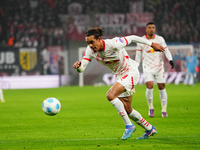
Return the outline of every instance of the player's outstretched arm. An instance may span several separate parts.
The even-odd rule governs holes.
[[[79,72],[83,72],[81,68],[81,61],[76,61],[73,66],[77,71],[77,72],[81,73]]]
[[[76,61],[73,66],[76,70],[77,69],[81,66],[81,61]]]
[[[175,68],[174,67],[174,64],[173,59],[171,53],[168,48],[164,40],[162,41],[164,41],[163,44],[164,42],[163,47],[165,47],[165,49],[164,53],[166,57],[169,61],[170,66],[171,64],[171,69]]]
[[[165,51],[163,47],[159,44],[158,43],[154,43],[148,40],[138,36],[132,35],[130,36],[128,36],[124,37],[128,40],[128,44],[130,44],[132,42],[144,44],[152,47],[155,51],[159,51],[164,52]]]
[[[168,48],[169,47],[166,47],[164,53],[168,60],[169,60],[169,64],[171,65],[171,69],[175,68],[174,67],[174,64],[172,56]]]
[[[83,72],[86,68],[89,62],[89,61],[83,59],[82,61],[76,61],[73,66],[77,71],[78,72],[80,73]]]

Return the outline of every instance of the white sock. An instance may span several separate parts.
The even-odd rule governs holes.
[[[130,112],[129,117],[139,125],[145,129],[146,130],[151,130],[152,129],[152,125],[147,122],[141,115],[140,113],[133,109],[131,113]]]
[[[147,87],[146,92],[146,97],[149,108],[149,109],[153,109],[153,89],[148,89]]]
[[[1,87],[0,90],[0,96],[1,102],[5,102],[3,95],[3,91]]]
[[[116,109],[123,120],[125,125],[132,125],[132,123],[129,118],[127,112],[125,110],[123,103],[117,98],[116,98],[111,101],[110,102]]]
[[[160,94],[161,105],[162,107],[162,112],[166,112],[167,106],[167,94],[166,89],[162,89],[164,90],[159,90]]]
[[[192,74],[190,74],[190,80],[189,84],[192,85],[194,82],[194,75]]]

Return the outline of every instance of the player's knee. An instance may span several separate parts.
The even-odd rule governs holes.
[[[153,89],[153,84],[155,84],[151,81],[147,81],[149,82],[146,82],[146,87],[149,89]]]
[[[147,89],[153,89],[153,85],[146,85]]]
[[[106,95],[108,100],[111,101],[117,97],[112,93],[108,92],[107,91],[107,95]]]
[[[159,90],[164,90],[165,88],[165,84],[162,84],[158,86],[159,88]]]

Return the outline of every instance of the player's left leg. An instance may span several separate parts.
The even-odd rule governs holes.
[[[154,82],[153,81],[150,81],[146,82],[146,88],[147,86],[146,91],[146,99],[148,104],[149,110],[148,114],[150,117],[154,117],[154,113],[153,100],[153,86]]]
[[[168,117],[167,112],[167,93],[165,87],[165,83],[158,83],[158,86],[160,94],[160,98],[162,110],[162,117]]]
[[[190,76],[191,79],[190,84],[193,85],[195,84],[196,72],[194,69],[190,74],[191,78]]]
[[[130,97],[121,97],[119,98],[123,103],[128,114],[130,118],[134,121],[140,126],[146,130],[145,132],[146,133],[137,139],[145,139],[149,138],[149,137],[154,135],[157,132],[154,126],[153,126],[149,123],[142,117],[140,113],[132,108],[132,96],[128,96]]]
[[[191,75],[192,74],[188,73],[187,85],[190,85]]]
[[[194,73],[193,72],[189,72],[188,74],[188,78],[187,83],[188,85],[192,85],[194,82]]]
[[[146,98],[148,106],[149,107],[148,114],[150,117],[154,117],[154,113],[153,100],[153,90],[154,80],[154,76],[152,72],[144,72],[144,78],[146,86]]]
[[[146,139],[150,136],[154,135],[156,132],[156,131],[155,127],[148,123],[141,115],[141,114],[132,108],[132,95],[135,91],[135,84],[136,86],[139,80],[139,70],[138,72],[135,68],[135,71],[131,73],[130,79],[131,81],[132,82],[128,82],[128,77],[124,81],[126,82],[122,82],[126,89],[126,91],[120,95],[119,94],[119,98],[123,103],[127,112],[128,113],[130,118],[146,130],[144,135],[138,139]],[[125,84],[128,83],[132,83],[130,84]],[[127,80],[127,82],[125,81]],[[121,82],[120,80],[119,82]]]
[[[141,115],[140,113],[132,108],[132,103],[131,105],[132,101],[132,96],[128,96],[130,97],[119,97],[119,98],[123,103],[126,111],[130,118],[143,128],[147,130],[150,130],[152,127],[152,125],[147,122]]]
[[[159,73],[155,74],[155,80],[157,83],[159,90],[160,94],[160,98],[162,110],[162,117],[168,117],[167,112],[167,93],[165,88],[165,84],[166,82],[164,69],[162,69]]]
[[[195,85],[195,80],[197,76],[197,73],[195,71],[193,74],[193,85]]]

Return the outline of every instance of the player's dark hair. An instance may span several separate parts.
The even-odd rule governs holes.
[[[94,35],[94,38],[97,39],[102,36],[103,36],[104,30],[100,27],[95,27],[97,28],[92,28],[88,29],[85,33],[85,36],[88,37],[92,35]]]
[[[146,27],[149,25],[156,25],[152,22],[148,22],[146,25]]]

